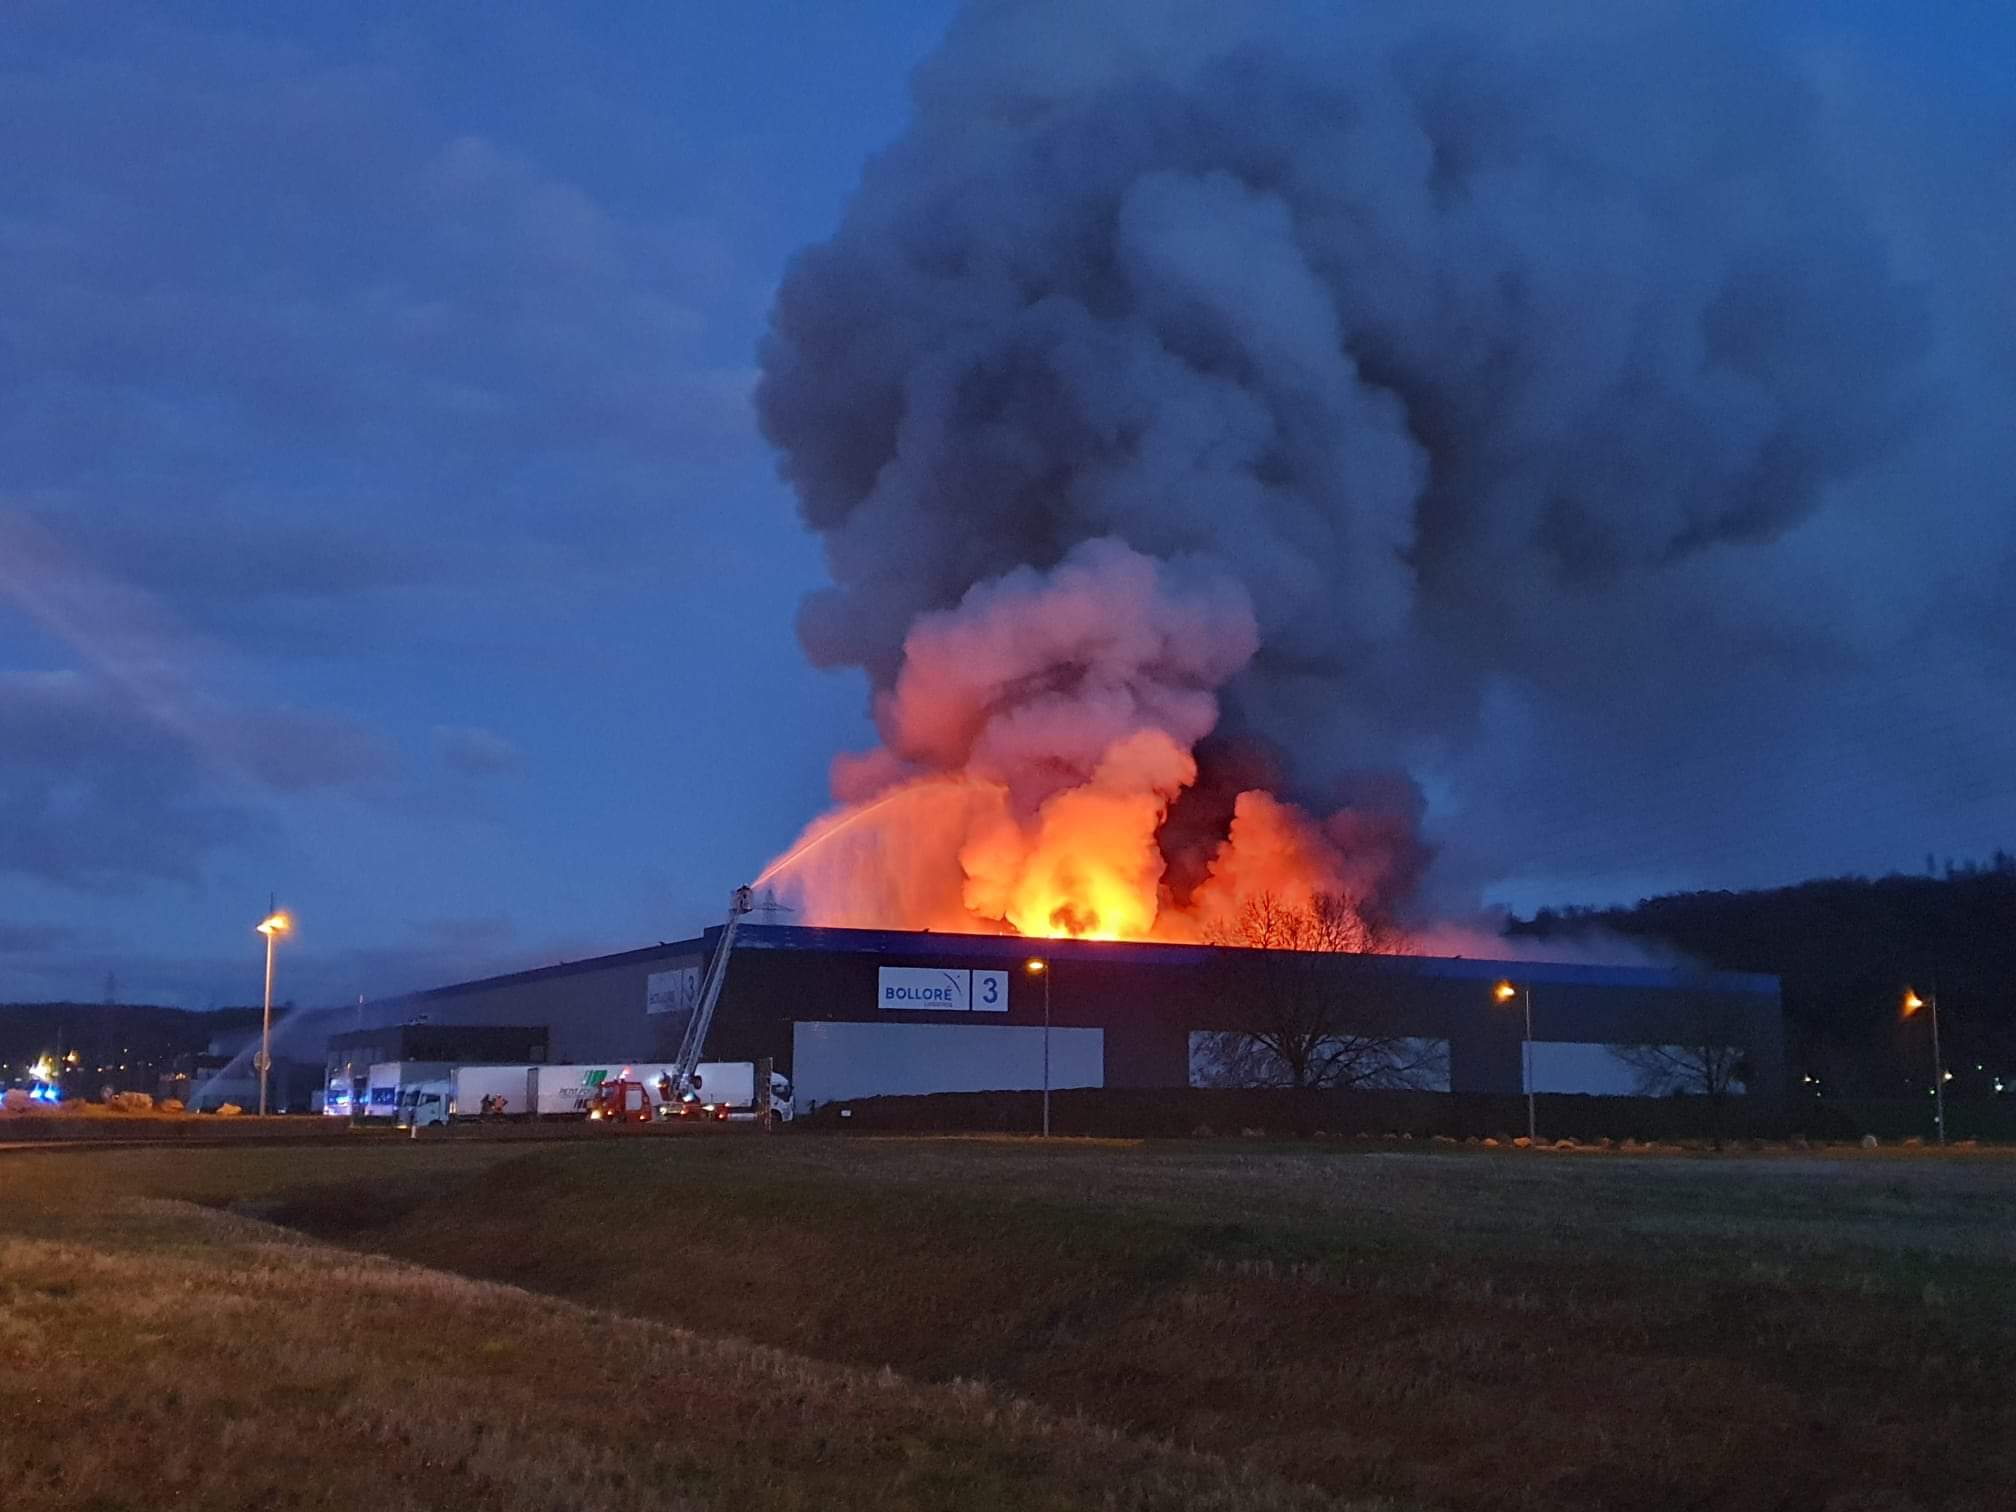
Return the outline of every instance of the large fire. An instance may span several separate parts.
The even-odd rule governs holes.
[[[1110,540],[1082,545],[1046,576],[1026,568],[974,588],[956,609],[920,618],[907,636],[902,670],[875,706],[883,747],[835,763],[834,791],[842,806],[818,820],[759,878],[816,925],[1166,941],[1234,938],[1242,908],[1260,896],[1297,908],[1319,895],[1374,902],[1397,864],[1390,836],[1350,809],[1322,819],[1259,788],[1238,792],[1224,821],[1204,840],[1188,883],[1171,875],[1170,810],[1200,778],[1196,749],[1218,720],[1217,690],[1248,662],[1257,642],[1252,610],[1241,590],[1218,579],[1175,580],[1167,568]]]

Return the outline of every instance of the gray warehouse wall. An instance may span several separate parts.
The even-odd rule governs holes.
[[[1032,952],[1045,956],[1053,1025],[1101,1031],[1104,1085],[1114,1088],[1181,1087],[1190,1081],[1190,1032],[1235,1027],[1228,1006],[1268,964],[1254,951],[745,925],[732,960],[707,1054],[712,1059],[768,1059],[794,1076],[794,1026],[822,1023],[980,1024],[980,1013],[887,1009],[879,1002],[878,973],[888,965],[1007,972],[1007,1009],[983,1017],[998,1027],[1042,1024],[1045,978],[1021,969]],[[1524,1088],[1521,1004],[1497,1002],[1491,988],[1504,976],[1532,989],[1535,1041],[1560,1044],[1677,1043],[1696,1038],[1704,1025],[1747,1051],[1753,1072],[1752,1096],[1783,1094],[1783,1016],[1775,979],[1539,963],[1338,955],[1297,961],[1332,984],[1347,1020],[1365,1032],[1447,1041],[1453,1093],[1514,1094]],[[669,1058],[686,1020],[680,1012],[646,1013],[647,985],[654,973],[698,972],[720,931],[702,939],[365,1004],[365,1026],[405,1022],[424,1014],[433,1023],[544,1025],[555,1062]],[[345,1013],[331,1027],[348,1029],[359,1021]]]
[[[674,1052],[684,1020],[679,1014],[650,1014],[645,1010],[649,977],[700,963],[691,946],[641,952],[379,1000],[362,1005],[361,1018],[341,1015],[332,1028],[373,1027],[409,1022],[424,1015],[425,1022],[443,1024],[543,1025],[550,1032],[549,1059],[556,1063],[614,1060],[660,1060]]]
[[[895,1020],[878,1005],[877,976],[884,966],[1010,970],[1008,1011],[995,1022],[1025,1026],[1042,1023],[1045,979],[1019,969],[1033,951],[1047,958],[1052,1023],[1102,1029],[1107,1087],[1174,1087],[1188,1084],[1190,1031],[1230,1028],[1241,976],[1267,969],[1254,951],[851,931],[747,930],[731,964],[714,1037],[714,1053],[733,1059],[766,1054],[790,1071],[792,1023]],[[1775,979],[1549,963],[1335,955],[1310,965],[1334,984],[1342,1021],[1363,1032],[1441,1040],[1449,1044],[1451,1092],[1511,1094],[1523,1090],[1523,1005],[1497,1001],[1492,988],[1508,976],[1532,991],[1535,1041],[1542,1044],[1686,1043],[1706,1032],[1744,1049],[1752,1063],[1752,1094],[1774,1099],[1784,1091],[1782,1012]],[[978,1015],[904,1010],[900,1022],[976,1024]]]

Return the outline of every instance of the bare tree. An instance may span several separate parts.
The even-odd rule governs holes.
[[[1361,1002],[1354,1003],[1328,956],[1404,950],[1406,940],[1399,930],[1347,895],[1318,894],[1301,906],[1264,893],[1246,902],[1232,925],[1208,932],[1210,942],[1261,951],[1259,960],[1241,960],[1226,970],[1221,1000],[1231,1026],[1196,1036],[1192,1051],[1192,1074],[1204,1085],[1309,1088],[1425,1088],[1443,1084],[1447,1073],[1447,1045],[1390,1032],[1379,1022],[1388,1016]]]
[[[1741,1024],[1730,1011],[1707,1008],[1689,1016],[1672,1042],[1656,1044],[1617,1044],[1609,1047],[1611,1055],[1633,1075],[1638,1096],[1694,1096],[1704,1098],[1709,1105],[1711,1134],[1718,1150],[1722,1144],[1727,1100],[1735,1088],[1747,1088],[1751,1072]]]

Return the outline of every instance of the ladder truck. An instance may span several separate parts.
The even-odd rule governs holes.
[[[749,1063],[705,1063],[701,1061],[741,921],[755,908],[752,888],[744,885],[733,893],[729,913],[673,1060],[660,1068],[643,1068],[635,1077],[627,1067],[618,1078],[602,1082],[587,1106],[590,1119],[620,1124],[652,1122],[662,1116],[683,1117],[700,1116],[723,1122],[752,1116],[766,1132],[792,1117],[790,1084],[773,1074],[768,1058]],[[704,1064],[714,1085],[703,1090],[701,1069]]]
[[[742,921],[755,907],[752,887],[745,885],[737,888],[731,896],[729,912],[717,947],[707,966],[693,1012],[687,1023],[671,1070],[672,1098],[677,1101],[696,1101],[698,1094],[695,1076],[718,1003],[736,935]]]

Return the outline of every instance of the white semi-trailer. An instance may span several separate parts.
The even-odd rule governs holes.
[[[605,1083],[620,1080],[654,1080],[668,1068],[660,1065],[605,1063],[596,1065],[539,1066],[532,1068],[534,1074],[528,1094],[528,1106],[535,1115],[543,1117],[566,1116],[586,1116]]]
[[[603,1082],[622,1076],[630,1068],[619,1065],[467,1065],[449,1068],[437,1079],[406,1084],[397,1098],[401,1122],[425,1125],[491,1117],[586,1117]]]
[[[532,1065],[480,1065],[457,1067],[451,1074],[452,1094],[450,1100],[451,1115],[460,1119],[487,1116],[525,1116],[534,1108],[536,1095],[536,1074],[542,1068]]]
[[[611,1063],[568,1065],[486,1065],[457,1067],[446,1073],[447,1094],[439,1117],[420,1117],[422,1123],[488,1116],[561,1118],[590,1116],[604,1100],[603,1089],[620,1085],[642,1087],[642,1093],[634,1099],[653,1118],[676,1116],[688,1111],[725,1119],[755,1117],[761,1110],[757,1098],[757,1066],[751,1062],[702,1063],[694,1069],[692,1097],[683,1100],[676,1094],[675,1066],[668,1063]],[[781,1122],[793,1117],[789,1079],[771,1074],[769,1107]],[[442,1078],[442,1069],[429,1067],[427,1081]],[[398,1104],[398,1093],[392,1093],[386,1112]]]
[[[661,1067],[639,1068],[607,1063],[566,1065],[539,1064],[458,1066],[446,1073],[451,1088],[449,1115],[462,1120],[487,1116],[521,1117],[532,1116],[554,1117],[585,1116],[600,1086],[605,1081],[646,1070],[656,1073]]]

